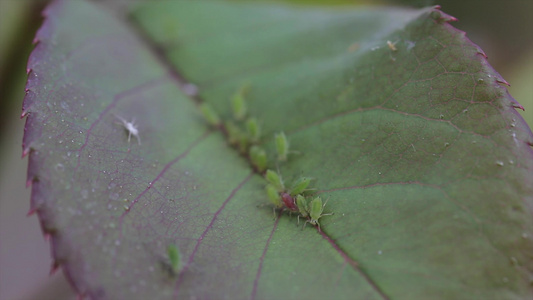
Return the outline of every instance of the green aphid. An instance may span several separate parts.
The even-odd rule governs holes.
[[[279,132],[281,133],[275,134],[275,140],[276,148],[278,155],[278,160],[281,161],[286,161],[289,153],[289,142],[284,132]]]
[[[249,148],[250,142],[250,141],[247,135],[246,134],[242,134],[239,139],[239,149],[242,154],[247,154]]]
[[[262,172],[266,169],[267,163],[267,157],[266,153],[261,147],[253,145],[250,149],[249,153],[252,164],[256,167],[257,171]]]
[[[232,96],[231,102],[234,118],[237,120],[243,120],[247,113],[247,109],[245,100],[244,96],[242,92],[239,92]]]
[[[268,196],[270,200],[276,207],[277,208],[281,208],[283,205],[281,199],[281,197],[275,186],[268,184],[266,187],[266,191]]]
[[[320,232],[320,225],[318,221],[322,216],[331,215],[333,215],[333,213],[327,214],[322,214],[324,208],[327,203],[327,200],[323,205],[320,197],[315,197],[310,203],[308,209],[309,207],[309,218],[304,225],[304,228],[307,223],[309,223],[313,225],[318,225],[319,230]]]
[[[269,199],[274,206],[273,211],[274,217],[275,219],[275,209],[278,208],[278,209],[283,207],[282,200],[280,195],[276,187],[270,184],[269,183],[266,187],[267,197],[268,195]]]
[[[232,96],[231,101],[232,108],[233,114],[235,119],[239,121],[243,120],[247,114],[246,95],[248,92],[250,85],[251,84],[247,83],[243,85],[242,85],[236,93]]]
[[[275,187],[278,193],[283,192],[285,191],[285,187],[282,180],[280,175],[278,173],[271,170],[267,170],[265,175],[265,179],[273,186]]]
[[[251,118],[246,121],[246,128],[250,137],[251,141],[251,142],[256,143],[259,141],[261,133],[260,127],[257,120],[255,118]]]
[[[181,267],[181,263],[179,251],[176,245],[172,244],[167,247],[167,253],[171,268],[174,273],[178,273],[179,272]]]
[[[309,215],[309,210],[307,201],[304,196],[300,195],[297,195],[296,198],[296,203],[300,214],[298,217],[298,225],[299,223],[299,218],[301,214],[302,217],[307,218]]]
[[[238,145],[239,145],[241,138],[244,134],[240,128],[233,122],[229,121],[225,123],[225,128],[228,135],[228,143],[233,146]]]
[[[294,183],[290,190],[290,195],[294,197],[295,196],[304,192],[312,179],[308,177],[301,177]]]
[[[199,108],[205,119],[210,125],[215,126],[219,126],[221,123],[220,119],[218,115],[212,107],[207,103],[202,103]]]

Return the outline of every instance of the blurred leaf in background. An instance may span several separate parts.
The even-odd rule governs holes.
[[[14,90],[19,90],[24,88],[25,66],[25,62],[32,48],[28,44],[32,38],[27,26],[27,22],[30,17],[33,2],[27,1],[9,1],[0,1],[0,100],[0,109],[3,113],[14,111],[11,109],[17,102],[20,103],[20,99],[16,100],[12,97],[10,97]],[[5,129],[8,118],[2,117],[0,120],[0,141],[4,142],[3,135],[8,131]],[[28,32],[26,39],[21,38],[24,32]],[[38,27],[39,21],[34,26],[33,31]],[[0,154],[3,148],[0,147]]]

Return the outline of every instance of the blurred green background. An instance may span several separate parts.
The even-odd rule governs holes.
[[[25,217],[29,208],[30,190],[25,187],[26,179],[27,158],[21,159],[21,145],[24,123],[20,118],[26,76],[26,61],[33,47],[32,41],[36,31],[42,22],[41,11],[48,1],[42,0],[0,0],[0,260],[0,300],[25,299],[75,299],[75,295],[60,271],[50,277],[49,273],[52,262],[50,256],[49,243],[44,239],[36,216]],[[291,2],[297,5],[397,5],[418,7],[437,4],[442,5],[442,10],[458,18],[452,25],[466,32],[468,37],[482,48],[488,56],[491,64],[511,85],[509,91],[527,110],[521,114],[531,126],[533,122],[533,20],[530,15],[533,10],[533,0],[444,0],[440,1],[420,0],[373,1],[369,0],[288,0],[279,2]]]

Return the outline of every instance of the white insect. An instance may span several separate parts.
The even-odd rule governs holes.
[[[118,115],[114,116],[119,119],[122,122],[120,123],[128,132],[128,143],[130,142],[132,134],[137,140],[139,145],[141,145],[141,142],[138,129],[136,125],[135,124],[135,119],[134,119],[130,122]]]
[[[392,42],[388,40],[387,41],[387,46],[388,46],[390,50],[389,55],[392,61],[396,61],[396,58],[392,56],[392,52],[396,52],[397,51],[396,44],[399,41]]]
[[[399,41],[393,42],[392,42],[388,40],[387,41],[387,45],[391,51],[397,51],[396,44]]]

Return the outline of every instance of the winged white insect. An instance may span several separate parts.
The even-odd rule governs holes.
[[[139,145],[141,145],[141,140],[139,135],[139,131],[135,123],[135,119],[134,119],[130,122],[118,115],[114,116],[121,121],[121,124],[125,129],[128,133],[128,143],[130,142],[132,134],[137,140]]]

